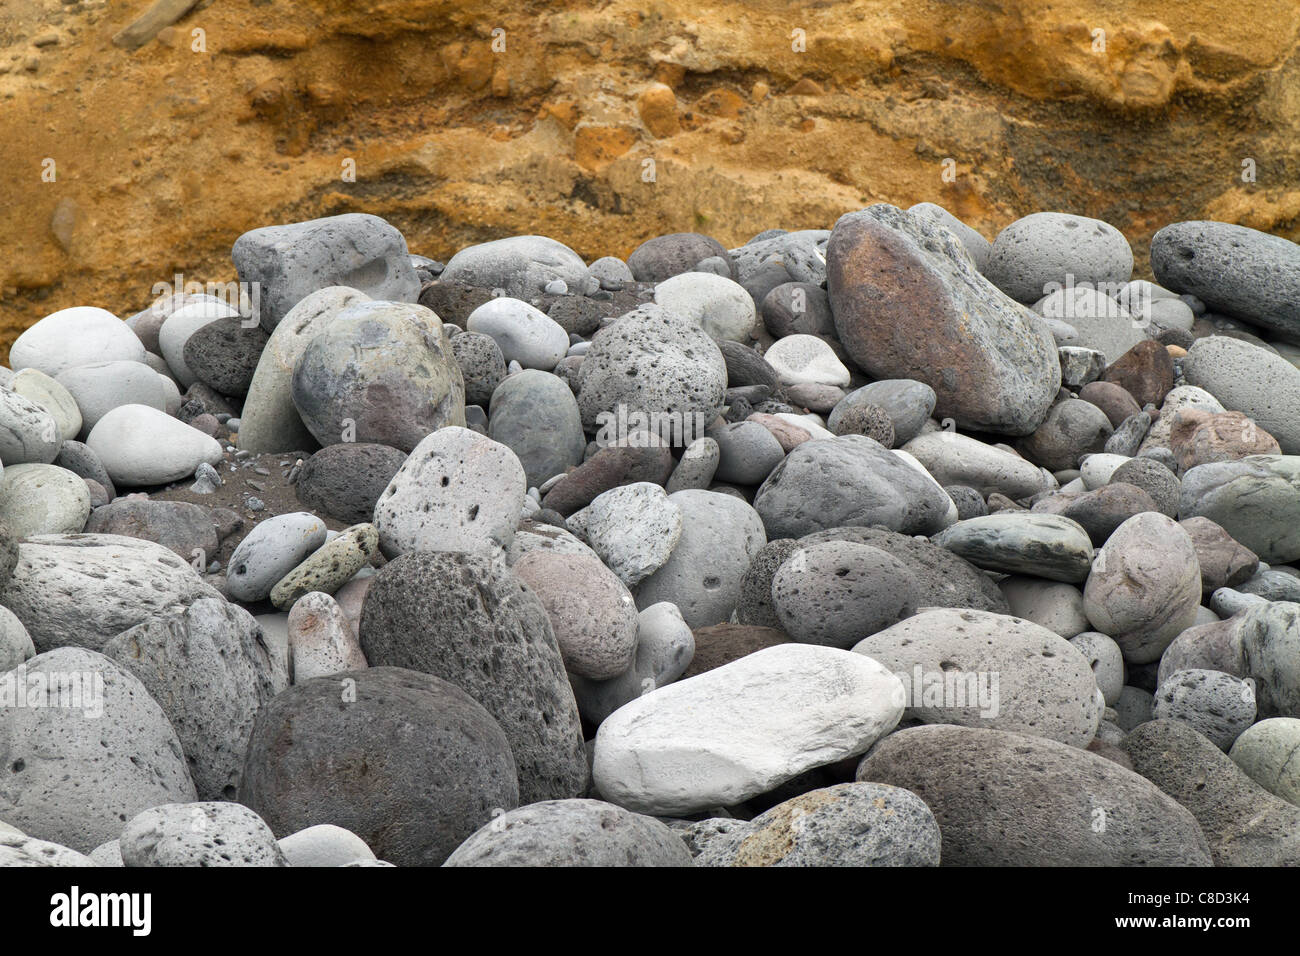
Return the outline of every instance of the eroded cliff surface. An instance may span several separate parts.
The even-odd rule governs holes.
[[[384,215],[406,234],[412,251],[443,259],[468,243],[529,231],[563,240],[587,258],[626,254],[646,237],[670,231],[701,230],[732,246],[767,228],[828,228],[841,213],[874,202],[939,202],[989,235],[1026,212],[1057,208],[1105,219],[1126,232],[1146,274],[1146,243],[1155,228],[1181,218],[1221,218],[1300,239],[1300,9],[1292,0],[1255,0],[1229,9],[1217,0],[877,0],[792,6],[782,0],[479,3],[475,0],[223,0],[196,4],[170,27],[122,32],[149,10],[146,0],[7,0],[0,9],[0,231],[0,332],[6,345],[31,322],[56,309],[85,303],[127,315],[149,304],[152,287],[178,273],[200,281],[233,279],[228,249],[241,232],[261,225],[354,211]]]

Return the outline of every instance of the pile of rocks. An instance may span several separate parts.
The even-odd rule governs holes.
[[[350,215],[247,232],[232,250],[246,300],[182,289],[125,320],[96,306],[65,309],[39,320],[14,343],[0,386],[0,865],[613,865],[1300,864],[1300,246],[1221,222],[1175,222],[1151,240],[1152,282],[1136,278],[1128,240],[1105,222],[1059,213],[1030,214],[989,241],[936,205],[852,211],[827,230],[767,231],[734,250],[696,233],[652,237],[628,256],[589,263],[551,238],[521,235],[463,249],[444,264],[410,253],[400,232],[376,216]]]

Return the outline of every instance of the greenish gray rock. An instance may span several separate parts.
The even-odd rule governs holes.
[[[528,368],[507,378],[492,393],[488,432],[489,437],[513,450],[524,467],[528,487],[538,487],[548,479],[582,463],[586,444],[578,403],[568,385],[555,376],[537,369]]]
[[[291,388],[292,400],[304,424],[322,446],[341,441],[378,442],[410,452],[426,435],[446,425],[464,426],[464,388],[460,369],[452,356],[450,342],[437,315],[419,304],[370,301],[351,304],[311,339],[295,362]]]
[[[1182,480],[1178,512],[1182,518],[1204,516],[1219,525],[1234,539],[1267,563],[1286,563],[1300,558],[1300,456],[1261,455],[1248,457],[1235,461],[1207,463],[1188,470]]]
[[[1300,718],[1280,717],[1263,720],[1246,729],[1234,742],[1229,754],[1233,762],[1264,789],[1294,805],[1300,806]]]
[[[934,536],[932,541],[980,568],[1003,573],[1021,574],[1074,583],[1084,581],[1089,575],[1094,554],[1093,547],[1086,530],[1076,522],[1060,516],[1026,512],[1003,512],[957,522]]]
[[[302,596],[313,591],[332,594],[349,581],[358,571],[367,566],[379,547],[379,534],[373,524],[363,523],[350,526],[328,540],[299,564],[277,581],[270,593],[270,599],[277,608],[286,609]]]
[[[0,520],[15,537],[22,538],[47,534],[79,533],[84,529],[91,512],[91,497],[85,480],[67,469],[49,464],[11,464],[4,468],[0,482]]]

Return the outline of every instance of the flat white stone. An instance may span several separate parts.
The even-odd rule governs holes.
[[[792,643],[764,649],[695,677],[655,690],[625,705],[603,722],[596,738],[593,776],[605,799],[640,813],[665,816],[685,815],[713,807],[733,805],[767,791],[805,771],[865,752],[876,740],[897,725],[905,706],[904,688],[898,679],[873,659],[840,649]]]

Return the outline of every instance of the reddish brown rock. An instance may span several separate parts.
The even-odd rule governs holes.
[[[1095,381],[1084,386],[1078,393],[1080,399],[1095,405],[1103,411],[1113,426],[1117,428],[1128,417],[1141,411],[1142,408],[1133,396],[1123,386],[1113,382],[1103,381]]]
[[[690,665],[680,679],[687,679],[732,662],[757,651],[780,644],[789,643],[791,639],[779,629],[755,625],[739,625],[724,623],[700,628],[693,630],[695,642],[695,654]]]
[[[1153,404],[1159,406],[1168,392],[1173,388],[1174,376],[1173,360],[1168,351],[1160,343],[1153,340],[1146,340],[1137,344],[1110,366],[1103,375],[1102,380],[1122,386],[1134,397],[1139,405]]]
[[[549,490],[542,502],[544,508],[551,509],[567,517],[588,504],[600,494],[612,488],[637,482],[665,483],[672,471],[675,462],[668,447],[649,447],[611,446],[602,449],[586,461],[569,472]]]
[[[1194,516],[1179,522],[1190,536],[1200,563],[1203,592],[1209,593],[1221,587],[1233,587],[1246,581],[1256,573],[1259,563],[1258,555],[1231,537],[1226,530],[1210,519],[1202,516]]]
[[[1249,416],[1237,411],[1214,413],[1193,407],[1178,409],[1171,426],[1169,444],[1181,473],[1203,463],[1236,460],[1250,455],[1281,454],[1280,446],[1273,436],[1258,426]]]
[[[777,416],[763,413],[754,413],[747,417],[749,421],[757,422],[773,434],[781,445],[783,451],[787,454],[800,444],[812,439],[811,433],[805,429]]]
[[[881,203],[839,218],[827,246],[827,286],[838,337],[855,363],[875,379],[909,378],[927,383],[937,393],[935,416],[953,418],[958,426],[1013,435],[1028,435],[1042,423],[1060,386],[1061,374],[1056,346],[1046,327],[1022,306],[1009,299],[980,274],[954,234],[931,219],[912,216],[892,206]]]

